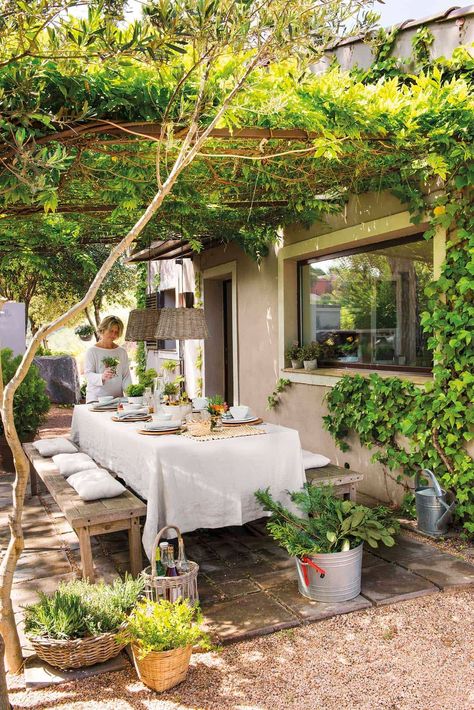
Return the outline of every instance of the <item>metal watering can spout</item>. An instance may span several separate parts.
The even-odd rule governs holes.
[[[442,498],[443,494],[443,491],[435,475],[431,470],[427,469],[422,469],[421,471],[417,471],[415,479],[415,489],[421,488],[420,479],[422,475],[430,480],[435,494],[437,498]]]

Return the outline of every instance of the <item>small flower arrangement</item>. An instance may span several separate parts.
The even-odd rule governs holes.
[[[229,409],[228,404],[226,403],[221,395],[216,395],[209,398],[207,410],[210,414],[212,418],[212,416],[219,417]]]

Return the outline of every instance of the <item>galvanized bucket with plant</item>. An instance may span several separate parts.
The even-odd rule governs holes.
[[[175,686],[186,678],[193,647],[197,646],[204,650],[212,648],[209,637],[201,628],[202,616],[198,605],[191,605],[180,597],[177,601],[161,600],[157,602],[149,600],[140,602],[132,612],[120,637],[123,642],[131,644],[135,667],[140,680],[155,691],[162,692]]]
[[[265,510],[272,513],[266,526],[270,534],[296,561],[299,591],[302,595],[319,601],[332,602],[352,599],[360,593],[363,546],[364,541],[372,548],[376,548],[380,542],[388,546],[394,546],[398,525],[387,508],[382,506],[371,508],[335,497],[330,487],[320,487],[306,484],[303,489],[289,494],[293,506],[303,513],[303,518],[272,498],[269,489],[256,491],[255,496]]]
[[[127,575],[124,581],[117,579],[110,585],[102,583],[93,585],[87,581],[77,580],[60,584],[54,594],[39,593],[39,602],[25,607],[25,632],[38,656],[54,667],[66,669],[93,665],[107,660],[116,656],[127,643],[117,638],[117,634],[123,626],[129,613],[136,604],[142,593],[144,584],[141,578],[135,579]]]

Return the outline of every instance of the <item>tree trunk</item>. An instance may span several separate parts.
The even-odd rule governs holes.
[[[88,308],[86,307],[84,310],[84,312],[88,321],[94,332],[94,335],[96,342],[100,339],[99,338],[98,332],[94,323],[90,315]]]
[[[96,332],[98,332],[98,328],[101,320],[100,309],[102,304],[101,303],[102,299],[100,298],[96,298],[93,302],[94,314],[95,324],[94,328]]]

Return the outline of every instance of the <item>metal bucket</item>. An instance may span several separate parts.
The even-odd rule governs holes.
[[[420,472],[417,472],[415,480],[415,498],[417,514],[417,525],[419,530],[428,535],[435,537],[441,536],[446,533],[455,505],[454,500],[448,505],[446,491],[441,488],[433,472],[428,469],[424,469]],[[424,486],[420,485],[420,477],[424,476],[430,480],[432,485]]]
[[[362,542],[358,547],[344,552],[328,553],[312,555],[307,558],[320,568],[320,572],[309,564],[295,557],[297,569],[299,592],[304,596],[317,601],[328,602],[337,602],[349,600],[359,595],[361,586],[361,578],[363,547]]]

